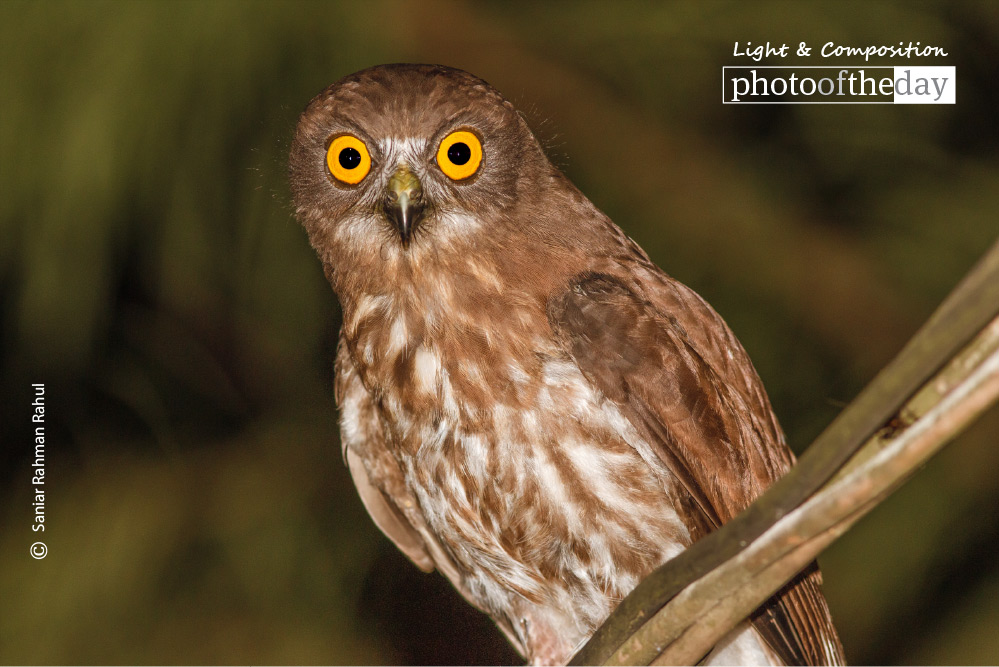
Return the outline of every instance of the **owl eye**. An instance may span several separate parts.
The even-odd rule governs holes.
[[[462,180],[475,174],[482,160],[482,148],[481,143],[476,135],[468,131],[461,130],[449,134],[441,143],[437,153],[437,162],[443,172],[453,180]]]
[[[342,135],[335,138],[329,146],[327,154],[327,165],[331,174],[338,180],[353,186],[363,180],[370,170],[371,162],[369,153],[364,143],[353,135]]]

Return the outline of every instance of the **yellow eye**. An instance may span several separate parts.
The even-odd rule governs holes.
[[[338,180],[351,185],[359,183],[370,171],[371,162],[369,153],[364,143],[356,137],[349,135],[341,135],[333,140],[329,147],[327,154],[327,165],[332,175]]]
[[[468,131],[457,131],[448,135],[442,142],[437,153],[437,162],[443,172],[453,180],[462,180],[475,174],[482,160],[482,148],[481,143],[476,135]]]

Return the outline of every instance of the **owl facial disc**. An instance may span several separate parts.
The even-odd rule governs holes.
[[[408,247],[411,236],[423,216],[424,208],[422,185],[416,174],[404,163],[400,163],[395,172],[389,180],[384,195],[384,211],[387,218],[394,224],[400,235],[404,247]]]

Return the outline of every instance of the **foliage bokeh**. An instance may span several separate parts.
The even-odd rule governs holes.
[[[464,604],[438,575],[421,575],[368,521],[340,461],[331,381],[338,308],[290,205],[284,163],[297,116],[311,96],[344,74],[384,61],[438,62],[467,69],[491,82],[521,108],[557,164],[667,271],[694,287],[726,317],[756,363],[794,448],[804,447],[905,341],[999,232],[999,90],[992,69],[999,52],[999,10],[987,3],[700,3],[244,2],[0,3],[0,91],[0,372],[0,663],[504,663],[517,659],[486,620]],[[993,663],[999,659],[999,480],[998,416],[995,409],[822,557],[827,593],[850,660],[859,663]],[[959,75],[955,106],[722,106],[719,75],[737,41],[867,45],[913,40],[945,47]],[[47,559],[31,560],[30,383],[47,387]]]

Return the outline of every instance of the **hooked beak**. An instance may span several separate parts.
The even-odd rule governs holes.
[[[389,220],[393,222],[399,233],[404,247],[408,247],[409,241],[414,230],[422,218],[424,209],[422,186],[418,178],[405,163],[399,165],[389,181],[384,194],[384,211]]]

